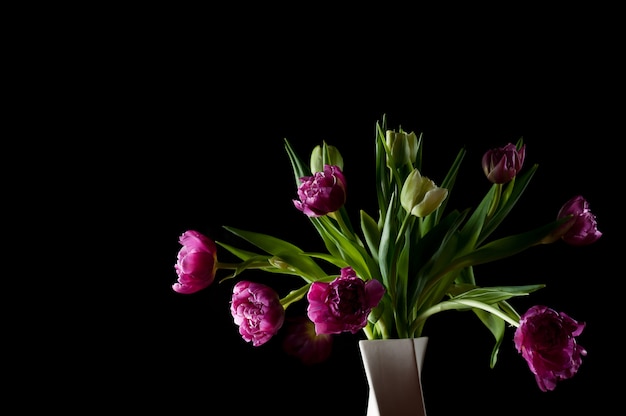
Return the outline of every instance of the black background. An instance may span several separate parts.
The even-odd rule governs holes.
[[[348,208],[356,222],[360,207],[374,214],[374,155],[375,123],[386,113],[390,127],[424,133],[424,173],[439,184],[461,145],[468,151],[450,206],[474,207],[490,186],[481,171],[480,158],[485,150],[524,138],[527,145],[526,167],[538,162],[539,169],[521,201],[502,227],[502,232],[520,232],[552,220],[565,200],[579,193],[588,199],[604,235],[598,243],[581,249],[558,243],[531,249],[514,258],[475,268],[480,284],[548,284],[539,292],[513,303],[520,310],[541,302],[588,324],[578,342],[589,351],[577,375],[546,394],[539,390],[523,359],[515,352],[510,328],[495,369],[490,369],[491,334],[471,315],[449,312],[432,317],[425,328],[429,341],[423,379],[428,416],[456,414],[465,411],[487,415],[516,414],[576,414],[582,406],[593,405],[600,413],[615,401],[615,381],[606,375],[620,372],[615,348],[618,317],[614,311],[621,272],[613,266],[618,227],[611,217],[619,185],[617,154],[622,133],[616,128],[623,115],[617,90],[617,52],[611,25],[585,26],[582,12],[573,19],[514,21],[509,15],[493,26],[424,26],[426,17],[377,19],[364,22],[338,18],[301,26],[304,16],[271,22],[230,18],[226,30],[207,23],[187,28],[184,19],[171,26],[155,22],[118,41],[89,83],[91,93],[102,99],[97,111],[89,111],[97,130],[98,168],[108,174],[92,178],[99,189],[95,205],[105,212],[97,232],[112,235],[103,251],[107,277],[93,295],[111,294],[86,328],[82,348],[98,347],[88,365],[75,373],[78,381],[99,373],[100,387],[88,390],[96,406],[140,410],[166,409],[181,414],[329,414],[364,415],[367,390],[355,336],[337,335],[330,360],[308,368],[282,353],[277,339],[256,348],[242,341],[228,311],[231,284],[215,285],[195,295],[180,295],[171,290],[180,233],[193,228],[216,240],[239,244],[221,225],[276,235],[312,251],[324,248],[307,218],[294,208],[295,186],[283,142],[286,137],[304,158],[322,140],[337,146],[343,155],[348,185]],[[265,275],[251,271],[250,279],[266,279]]]

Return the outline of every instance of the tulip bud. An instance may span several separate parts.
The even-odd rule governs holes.
[[[386,133],[386,143],[391,152],[391,157],[394,162],[396,167],[402,166],[406,164],[411,165],[416,161],[418,146],[418,139],[414,132],[408,134],[404,132],[396,132],[392,130],[388,130]],[[387,165],[390,166],[389,160],[387,160]]]
[[[415,216],[420,217],[425,217],[439,207],[448,195],[448,190],[437,186],[434,182],[427,177],[421,175],[418,169],[414,169],[408,176],[403,185],[400,197],[401,204],[406,211]]]
[[[515,144],[509,143],[507,145],[499,148],[490,149],[483,155],[482,162],[483,171],[489,180],[495,184],[502,184],[510,182],[522,168],[525,156],[525,144],[518,149]]]
[[[323,146],[317,145],[313,150],[311,154],[310,163],[310,168],[312,173],[321,172],[324,170],[324,165],[333,165],[338,166],[343,170],[343,159],[340,153],[335,146],[328,145],[324,142]]]
[[[268,261],[272,266],[278,269],[287,271],[287,270],[291,271],[295,271],[297,269],[295,269],[288,263],[284,261],[279,257],[275,256],[272,257],[268,259]]]

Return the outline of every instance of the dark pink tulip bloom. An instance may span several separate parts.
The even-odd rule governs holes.
[[[263,284],[247,281],[240,281],[234,285],[230,309],[235,322],[239,327],[239,331],[244,340],[248,342],[252,342],[253,346],[259,346],[270,340],[278,331],[282,327],[285,317],[285,311],[280,302],[278,294],[271,288]]]
[[[374,279],[366,282],[357,276],[352,268],[346,267],[341,270],[341,275],[330,283],[320,282],[314,282],[311,286],[307,295],[309,305],[307,311],[308,316],[315,324],[316,334],[337,334],[343,332],[350,332],[354,334],[366,325],[368,316],[372,309],[377,306],[384,294],[385,289],[379,281]]]
[[[345,204],[346,198],[346,183],[345,178],[340,167],[337,166],[325,165],[323,172],[317,172],[312,176],[308,176],[300,178],[301,184],[298,188],[298,194],[299,200],[293,200],[295,207],[310,217],[319,217],[337,211]]]
[[[592,243],[598,240],[602,234],[597,228],[596,217],[591,212],[587,201],[582,196],[578,195],[566,202],[560,210],[556,218],[560,219],[572,215],[572,219],[566,223],[556,231],[559,235],[562,233],[561,237],[565,243],[575,246],[584,246]]]
[[[482,161],[482,168],[489,181],[496,184],[502,184],[507,183],[513,179],[522,168],[525,156],[525,144],[518,150],[514,144],[508,143],[506,146],[492,149],[487,151],[483,156]]]
[[[316,334],[314,323],[304,316],[297,316],[287,320],[283,332],[286,334],[282,344],[284,351],[288,354],[297,358],[305,365],[311,365],[325,361],[330,355],[332,351],[333,339],[331,334]]]
[[[543,391],[554,390],[558,381],[569,379],[576,374],[582,362],[582,356],[587,356],[587,351],[577,343],[576,339],[583,331],[585,324],[576,321],[563,312],[558,312],[545,306],[538,305],[530,308],[520,319],[520,324],[514,335],[514,342],[516,347],[528,364],[530,369],[534,375],[539,388]]]
[[[172,285],[173,290],[179,293],[188,294],[194,293],[211,285],[214,280],[217,267],[217,252],[215,243],[207,237],[196,231],[190,230],[182,234],[179,238],[179,242],[183,246],[178,253],[177,258],[177,262],[174,267],[178,276],[178,281]]]

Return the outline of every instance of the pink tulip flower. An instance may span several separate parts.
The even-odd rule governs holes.
[[[182,234],[179,238],[179,242],[183,246],[178,253],[177,258],[177,262],[174,267],[178,276],[178,280],[172,287],[174,291],[184,294],[189,294],[197,292],[207,287],[213,283],[217,267],[217,251],[215,243],[210,239],[197,231],[189,230]]]
[[[246,342],[252,342],[253,346],[259,346],[266,343],[277,333],[284,323],[285,315],[285,310],[281,304],[277,292],[268,286],[258,283],[247,281],[239,281],[233,288],[230,310],[236,325],[238,325],[240,334]]]
[[[584,246],[595,242],[601,237],[602,233],[598,229],[595,215],[591,213],[588,202],[582,196],[578,195],[566,202],[560,210],[557,217],[559,219],[572,215],[572,219],[559,228],[557,232],[562,233],[561,237],[564,242],[574,246]]]
[[[519,151],[513,143],[508,143],[507,145],[489,150],[483,155],[482,162],[482,168],[489,181],[496,184],[502,184],[510,182],[522,168],[525,156],[525,145],[521,145]]]
[[[533,374],[540,389],[545,392],[554,389],[559,381],[571,378],[576,374],[582,362],[582,357],[587,355],[587,351],[577,343],[576,339],[583,331],[585,324],[576,321],[563,312],[558,312],[545,306],[538,305],[530,308],[520,319],[520,324],[514,335],[514,341],[516,349],[523,356]]]
[[[314,282],[311,286],[307,295],[309,303],[307,311],[308,316],[315,324],[316,334],[335,334],[346,332],[356,333],[366,325],[368,316],[372,309],[378,305],[385,292],[384,286],[377,280],[373,279],[366,282],[357,276],[351,266],[341,269],[341,275],[330,283],[320,282]]]
[[[346,203],[346,183],[345,178],[340,167],[337,166],[325,165],[323,172],[317,172],[310,176],[300,178],[301,184],[298,188],[298,194],[299,200],[293,200],[295,207],[310,217],[319,217],[339,210]]]

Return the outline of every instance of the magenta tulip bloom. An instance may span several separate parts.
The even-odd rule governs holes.
[[[602,234],[597,227],[596,217],[591,212],[587,201],[582,196],[578,195],[566,202],[560,210],[556,218],[560,219],[572,215],[572,219],[557,229],[556,233],[561,236],[562,240],[567,243],[574,246],[584,246],[593,243],[599,239]]]
[[[253,346],[259,346],[270,340],[278,331],[282,327],[285,316],[285,311],[280,302],[278,294],[271,288],[263,284],[247,281],[240,281],[234,285],[230,309],[235,322],[239,327],[239,331],[244,340],[248,342],[252,342]]]
[[[586,350],[577,344],[576,337],[580,335],[585,327],[585,323],[579,323],[564,313],[560,313],[545,306],[538,305],[530,308],[520,319],[520,326],[515,330],[514,341],[516,347],[528,364],[530,369],[535,376],[537,384],[542,391],[554,390],[558,381],[571,378],[576,374],[582,362],[582,356],[588,354]]]
[[[514,144],[508,143],[506,146],[492,149],[487,151],[483,156],[482,161],[482,168],[489,181],[496,184],[502,184],[510,182],[522,168],[525,156],[525,144],[518,150]]]
[[[323,172],[317,172],[310,176],[300,178],[301,184],[298,188],[298,192],[299,200],[293,200],[295,207],[310,217],[319,217],[337,211],[345,204],[346,198],[346,183],[345,178],[340,167],[337,166],[325,165]]]
[[[283,332],[286,333],[282,343],[283,349],[286,353],[297,358],[305,365],[311,365],[325,361],[330,355],[332,351],[333,339],[331,334],[316,334],[314,323],[304,316],[297,316],[287,320]]]
[[[307,311],[308,316],[315,324],[316,334],[337,334],[343,332],[356,333],[366,325],[368,316],[372,309],[377,306],[384,294],[385,289],[379,281],[374,279],[366,282],[357,276],[352,268],[346,267],[341,270],[341,275],[330,283],[320,282],[314,282],[311,286],[307,295],[309,305]]]
[[[215,243],[207,237],[196,231],[190,230],[182,234],[179,238],[179,242],[183,246],[178,253],[177,258],[177,262],[174,267],[178,276],[178,281],[172,285],[173,290],[179,293],[188,294],[194,293],[211,285],[214,280],[217,267],[217,252]]]

